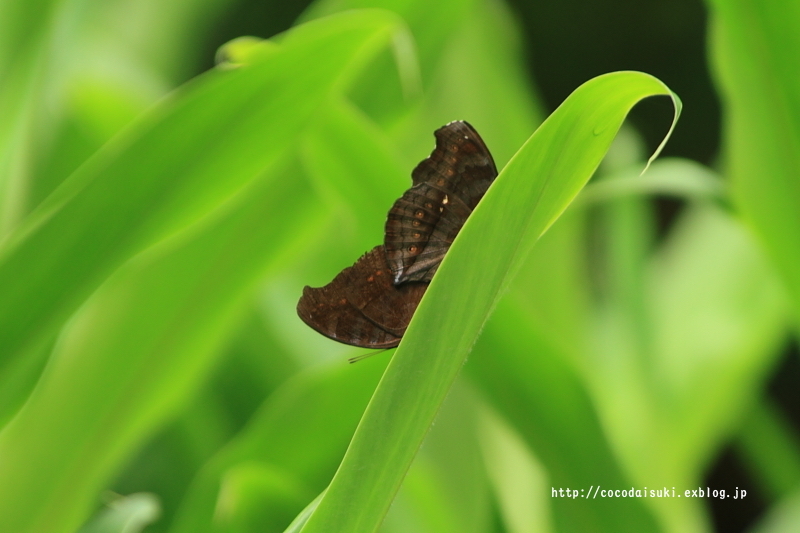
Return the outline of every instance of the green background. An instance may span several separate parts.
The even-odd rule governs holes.
[[[800,275],[800,2],[785,0],[709,0],[705,2],[504,2],[493,0],[318,1],[310,5],[224,0],[45,0],[9,1],[0,4],[0,531],[25,533],[88,532],[614,532],[795,531],[800,525],[800,453],[796,340]],[[347,359],[365,352],[324,339],[299,321],[294,310],[303,285],[321,286],[381,240],[387,210],[410,184],[410,170],[432,150],[434,129],[457,118],[476,126],[503,171],[449,252],[400,348],[349,366]],[[603,489],[747,490],[748,498],[585,498],[596,487]],[[681,102],[686,106],[660,157],[641,173],[664,139]],[[552,497],[552,489],[578,489],[578,499]]]

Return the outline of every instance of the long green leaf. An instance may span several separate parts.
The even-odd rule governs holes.
[[[56,14],[67,2],[59,0],[36,0],[28,3],[11,1],[0,3],[0,96],[0,115],[3,119],[0,123],[0,241],[17,222],[23,211],[21,199],[24,195],[27,174],[32,163],[31,152],[35,142],[33,132],[41,97],[48,45],[52,39],[53,25]]]
[[[332,367],[311,369],[286,382],[277,392],[267,399],[245,429],[202,468],[192,484],[169,533],[198,533],[223,529],[237,518],[230,512],[215,513],[221,494],[221,488],[224,472],[241,464],[254,463],[268,465],[281,472],[304,490],[317,492],[323,490],[334,470],[381,374],[387,363],[376,358],[355,367],[338,363]],[[298,509],[278,509],[275,502],[266,501],[261,504],[261,514],[276,514],[280,511],[296,514]]]
[[[227,215],[198,232],[172,240],[140,256],[115,273],[73,317],[57,345],[45,375],[15,418],[0,433],[0,531],[48,533],[71,531],[87,513],[102,487],[141,441],[179,409],[198,388],[221,352],[220,346],[239,319],[257,282],[265,272],[278,270],[298,249],[297,238],[319,227],[318,204],[307,202],[302,180],[284,180],[277,168],[271,180],[265,180],[232,206]],[[277,219],[265,224],[264,213],[272,213]]]
[[[328,95],[339,87],[368,57],[385,45],[400,24],[394,15],[379,11],[352,12],[313,22],[289,32],[278,47],[271,47],[250,65],[235,70],[211,72],[172,97],[98,153],[38,208],[0,250],[0,369],[7,367],[15,358],[43,343],[82,301],[122,262],[155,242],[202,218],[219,206],[285,153]],[[306,68],[313,59],[316,68]]]
[[[467,366],[468,373],[482,388],[493,405],[514,425],[546,469],[550,486],[559,489],[583,490],[582,496],[586,498],[590,487],[600,485],[604,488],[629,487],[632,483],[617,459],[604,431],[599,414],[580,375],[567,358],[540,333],[531,318],[515,300],[507,297],[501,301]],[[565,498],[552,498],[548,490],[553,521],[560,532],[634,532],[657,531],[656,523],[642,500],[621,498],[612,500],[590,498],[579,502]]]
[[[793,299],[796,310],[800,310],[800,174],[800,79],[797,68],[800,51],[800,2],[785,0],[708,0],[712,16],[711,35],[712,57],[726,111],[725,152],[734,200],[765,243],[768,251],[783,275]]]
[[[233,329],[262,274],[280,269],[305,242],[326,211],[309,198],[309,190],[295,169],[273,164],[266,174],[197,225],[154,246],[116,271],[73,317],[60,340],[44,378],[11,424],[0,433],[0,478],[0,531],[54,532],[74,530],[110,476],[145,437],[177,411],[203,380],[221,352],[219,346]],[[365,55],[385,44],[398,20],[381,12],[360,12],[317,21],[284,40],[286,50],[327,53],[340,61],[328,71],[330,78],[324,90],[333,91],[349,69],[366,59]],[[78,203],[91,206],[93,180],[70,197],[63,191],[49,203],[51,218],[40,214],[42,224],[29,227],[28,239],[19,241],[17,252],[31,242],[43,246],[37,232],[43,227],[58,235],[51,222]],[[110,158],[112,166],[142,155],[142,145],[158,150],[153,144],[165,130],[198,126],[194,116],[173,114],[133,143]],[[162,202],[162,217],[143,221],[132,216],[147,207],[132,201],[126,216],[139,231],[140,246],[149,230],[151,238],[182,217],[185,224],[192,218],[185,211],[175,216],[175,198]],[[241,152],[231,146],[216,159],[208,153],[201,159],[217,170],[239,153],[239,178],[258,171],[247,157],[259,141],[243,137]],[[291,149],[291,133],[297,136],[309,109],[284,108],[270,127],[284,133],[284,152]],[[73,236],[85,244],[90,235],[118,236],[123,230],[76,220],[75,216],[61,220],[86,231]],[[196,194],[217,192],[209,174],[205,190],[193,191],[195,203],[209,207],[228,198],[231,194],[199,199]],[[202,99],[210,104],[217,98],[229,96],[226,92],[209,90]],[[153,158],[146,167],[161,175],[166,171]],[[133,189],[137,178],[147,178],[130,169],[127,176]],[[78,254],[62,248],[68,265]],[[231,117],[218,111],[215,116],[224,126]],[[291,63],[271,67],[292,70],[300,67]],[[116,191],[107,198],[121,203],[124,199]],[[266,107],[281,106],[265,95]],[[180,159],[161,161],[168,168]],[[112,180],[113,174],[100,174],[101,180]],[[281,150],[271,149],[273,159]],[[115,251],[121,257],[124,244]],[[21,260],[12,252],[12,262]]]
[[[380,524],[418,448],[500,293],[541,234],[552,224],[595,171],[630,108],[644,96],[667,95],[673,98],[678,116],[679,100],[663,83],[648,75],[635,72],[619,72],[595,78],[577,89],[534,134],[501,173],[452,246],[373,397],[343,461],[326,494],[302,530],[306,533],[341,531],[374,532]]]

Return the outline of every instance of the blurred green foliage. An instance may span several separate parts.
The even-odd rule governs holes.
[[[800,7],[793,0],[708,0],[711,63],[726,120],[719,168],[680,158],[657,159],[641,177],[647,158],[638,132],[619,123],[638,99],[670,91],[653,77],[629,72],[595,78],[580,88],[548,120],[524,69],[519,25],[500,0],[321,0],[311,4],[293,28],[269,40],[239,39],[220,49],[217,67],[186,81],[204,61],[206,35],[238,6],[223,0],[8,1],[0,4],[0,529],[20,533],[368,531],[394,532],[713,531],[708,500],[681,498],[556,499],[551,489],[697,488],[725,443],[734,442],[768,508],[755,530],[766,533],[800,528],[800,442],[780,408],[765,394],[765,385],[796,327],[800,292]],[[432,150],[432,130],[454,119],[469,120],[481,133],[503,172],[450,251],[400,349],[348,366],[347,358],[364,352],[322,338],[299,321],[294,309],[303,285],[320,286],[381,240],[386,211],[409,184],[410,169]],[[674,198],[685,206],[664,234],[652,199]]]

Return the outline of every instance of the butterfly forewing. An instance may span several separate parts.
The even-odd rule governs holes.
[[[430,281],[444,256],[466,220],[497,175],[495,164],[486,146],[476,131],[467,122],[455,121],[435,131],[436,145],[434,151],[412,171],[413,186],[397,200],[389,212],[385,229],[385,239],[386,259],[396,285],[411,281]]]

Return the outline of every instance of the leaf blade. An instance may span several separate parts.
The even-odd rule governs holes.
[[[355,68],[387,42],[399,23],[394,15],[376,10],[363,10],[316,21],[287,34],[281,46],[245,69],[212,73],[194,82],[110,144],[79,170],[35,211],[15,234],[0,247],[0,341],[0,369],[49,336],[84,299],[120,264],[146,247],[194,223],[218,207],[291,148],[291,144],[329,94]],[[321,69],[302,69],[311,58],[321,62]]]
[[[624,72],[597,77],[578,88],[534,134],[508,164],[465,225],[442,264],[367,409],[340,468],[316,510],[302,529],[306,533],[329,531],[376,531],[442,402],[499,295],[538,238],[561,213],[593,173],[630,108],[643,97],[659,94],[671,96],[678,112],[680,106],[676,96],[658,80],[642,73]]]

